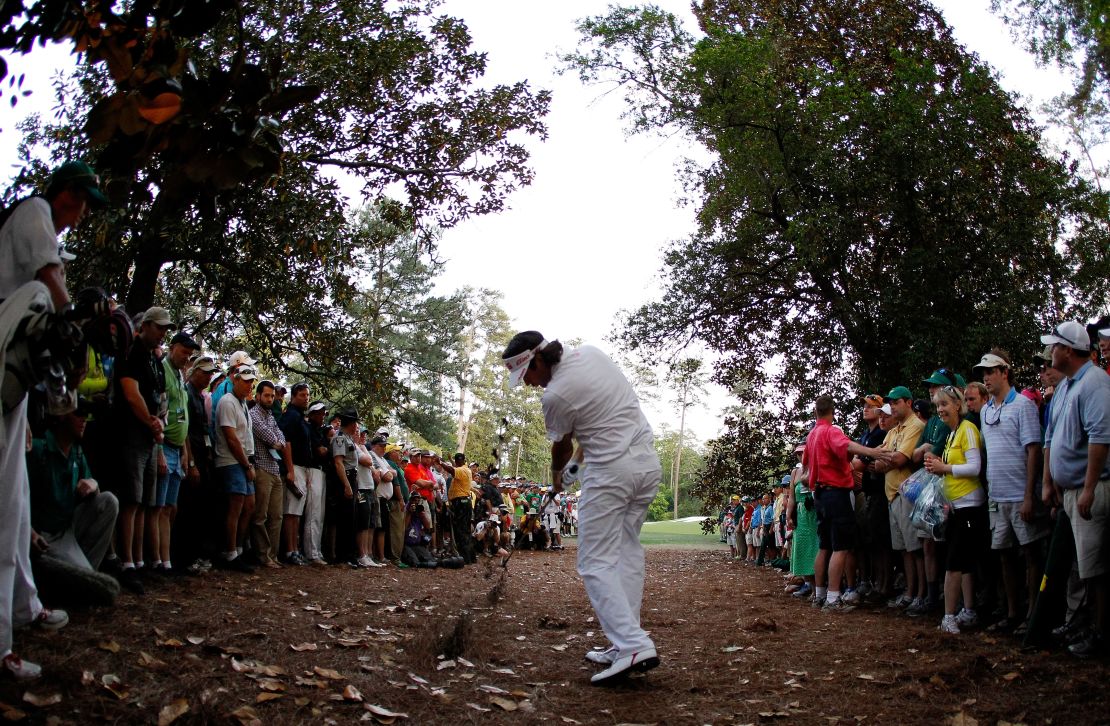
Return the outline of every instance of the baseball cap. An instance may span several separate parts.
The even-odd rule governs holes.
[[[193,361],[191,365],[190,371],[196,370],[200,370],[204,372],[216,372],[218,369],[213,360],[210,356],[200,356]]]
[[[311,403],[308,408],[306,412],[309,413],[314,413],[320,411],[326,411],[327,409],[326,404],[322,401],[317,400]]]
[[[1039,365],[1043,364],[1047,364],[1051,362],[1052,345],[1047,345],[1042,352],[1034,354],[1033,359],[1034,363]]]
[[[254,366],[257,362],[246,352],[241,350],[233,353],[229,360],[228,367],[230,368],[238,366]]]
[[[1047,345],[1061,344],[1077,350],[1088,350],[1090,346],[1090,338],[1085,326],[1075,321],[1064,321],[1056,326],[1051,332],[1040,337],[1040,342]]]
[[[401,447],[396,444],[387,444],[384,453],[388,454],[397,451],[401,451]]]
[[[183,345],[190,350],[200,350],[201,346],[188,334],[183,331],[180,331],[174,335],[170,342],[170,346],[177,344]]]
[[[1097,331],[1099,338],[1106,339],[1110,339],[1110,328],[1102,328]]]
[[[781,486],[786,486],[790,483],[791,477],[790,475],[785,475],[781,478],[780,485]]]
[[[889,403],[885,403],[879,409],[881,413],[887,416],[892,416],[892,410]]]
[[[252,381],[257,380],[259,376],[254,368],[249,366],[241,366],[235,374],[235,377],[244,380]]]
[[[892,400],[907,399],[912,400],[913,398],[912,392],[905,386],[898,385],[892,388],[885,398],[889,401]],[[951,385],[952,381],[945,381],[945,383],[937,385]]]
[[[929,377],[923,380],[924,383],[932,385],[960,385],[955,373],[947,368],[939,368],[932,373]]]
[[[740,497],[741,496],[733,494],[735,495],[731,495],[730,500],[736,502],[740,501]]]
[[[387,443],[387,437],[379,435],[376,435],[371,439],[370,444],[371,446],[384,445]]]
[[[864,395],[863,400],[865,404],[879,408],[883,405],[884,402],[882,396],[875,394],[869,394],[865,396]]]
[[[149,322],[153,324],[171,329],[177,329],[176,324],[172,322],[168,312],[164,307],[154,306],[147,309],[143,314],[140,324]]]
[[[99,187],[100,181],[99,177],[88,163],[80,161],[70,161],[61,165],[52,173],[47,190],[48,198],[63,188],[71,184],[82,187],[88,194],[93,206],[104,206],[108,201]]]
[[[987,353],[981,358],[980,362],[973,367],[973,370],[992,368],[1009,368],[1009,364],[1001,357],[992,353]]]
[[[922,399],[918,399],[913,401],[911,408],[914,412],[919,413],[924,415],[928,415],[930,411],[930,404],[928,400]]]

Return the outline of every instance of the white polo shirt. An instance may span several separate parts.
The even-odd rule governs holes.
[[[62,263],[58,251],[58,236],[54,229],[50,204],[42,197],[32,197],[17,205],[0,231],[0,299],[8,298],[22,285],[34,280],[39,270],[48,265]]]
[[[585,345],[578,348],[564,351],[561,362],[552,369],[552,377],[543,394],[542,404],[549,441],[558,441],[572,431],[583,452],[585,464],[603,464],[621,458],[638,445],[652,445],[653,434],[631,385],[615,363],[605,353],[593,346]]]

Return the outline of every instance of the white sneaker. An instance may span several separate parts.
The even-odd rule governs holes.
[[[608,668],[594,675],[591,679],[591,685],[609,685],[622,680],[633,671],[643,672],[659,666],[660,660],[654,647],[650,647],[643,650],[632,653],[626,656],[619,655]]]
[[[368,566],[377,568],[386,567],[386,564],[383,562],[379,562],[371,558],[367,558],[371,560],[370,561]]]
[[[975,627],[978,623],[977,614],[972,610],[962,608],[959,613],[955,616],[956,620],[960,627]]]
[[[842,594],[840,599],[846,603],[852,605],[858,605],[861,599],[860,594],[857,590],[851,589],[853,590],[848,590]]]
[[[593,650],[586,652],[585,657],[588,661],[601,665],[611,665],[617,656],[618,652],[616,646],[611,646],[607,649],[601,651]]]
[[[357,563],[359,567],[367,568],[373,566],[373,560],[368,556],[363,556],[357,559]]]
[[[942,632],[948,634],[953,634],[958,635],[961,631],[956,616],[950,615],[945,615],[942,620],[938,628]]]
[[[9,673],[18,681],[24,682],[36,679],[41,676],[41,667],[33,662],[23,660],[14,654],[9,654],[3,658],[2,663],[3,670]]]

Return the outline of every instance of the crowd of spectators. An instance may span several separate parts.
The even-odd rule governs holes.
[[[1040,339],[1045,348],[1032,359],[1039,379],[1019,391],[1009,354],[997,348],[981,356],[970,382],[949,368],[939,368],[920,381],[929,398],[917,400],[908,386],[896,385],[885,395],[864,395],[862,431],[854,442],[834,422],[834,400],[824,395],[815,402],[815,424],[795,449],[797,463],[778,487],[756,500],[735,495],[719,517],[731,557],[746,563],[775,565],[787,572],[787,592],[827,612],[849,612],[859,607],[881,608],[913,618],[936,616],[941,632],[955,635],[972,628],[1025,638],[1038,612],[1043,616],[1036,626],[1080,658],[1106,653],[1110,488],[1107,454],[1110,438],[1110,318],[1088,325],[1066,320]],[[1041,587],[1053,530],[1072,569],[1061,563],[1068,587],[1047,592]],[[928,515],[934,502],[938,517]]]

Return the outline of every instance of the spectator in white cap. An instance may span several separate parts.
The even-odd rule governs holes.
[[[220,568],[252,573],[254,569],[242,559],[242,543],[246,538],[255,504],[254,499],[255,459],[253,431],[246,401],[258,376],[251,366],[241,365],[230,377],[232,384],[231,395],[224,396],[216,407],[215,415],[217,426],[215,453],[216,476],[228,497],[225,525],[225,547],[222,557],[217,557],[215,563]]]
[[[1110,512],[1110,470],[1107,466],[1107,454],[1110,449],[1110,375],[1090,362],[1090,338],[1084,326],[1074,321],[1065,321],[1041,338],[1041,342],[1052,347],[1052,366],[1066,377],[1056,390],[1049,415],[1044,447],[1046,461],[1042,497],[1048,506],[1063,506],[1073,530],[1079,575],[1093,599],[1094,622],[1090,634],[1069,645],[1069,651],[1080,658],[1098,655],[1106,651],[1109,561],[1106,544],[1107,517]]]
[[[981,430],[986,446],[986,469],[992,549],[999,552],[1007,604],[1007,617],[991,626],[995,631],[1008,632],[1024,627],[1035,601],[1043,567],[1038,545],[1048,534],[1047,520],[1037,488],[1037,476],[1042,455],[1041,432],[1037,407],[1032,400],[1020,395],[1013,386],[1013,374],[1007,355],[996,349],[984,355],[974,370],[981,375],[989,396],[980,413]],[[1020,587],[1024,581],[1028,602],[1027,612],[1018,613]],[[1019,549],[1024,568],[1019,563]]]
[[[213,386],[210,397],[212,413],[210,427],[214,436],[216,432],[215,411],[221,398],[231,391],[233,385],[232,376],[241,366],[256,366],[256,361],[246,352],[241,350],[233,353],[229,359],[226,376]]]
[[[565,352],[559,341],[547,341],[538,331],[525,331],[512,338],[502,355],[512,385],[526,384],[543,388],[542,406],[549,439],[552,443],[552,469],[553,495],[562,491],[564,470],[571,463],[575,439],[579,445],[579,457],[584,464],[580,504],[577,568],[599,621],[612,646],[607,651],[587,653],[587,658],[606,667],[590,679],[594,685],[608,685],[635,671],[646,671],[660,664],[655,645],[640,623],[644,573],[644,552],[638,536],[661,479],[661,467],[654,447],[653,434],[631,385],[614,362],[600,350],[588,344]]]
[[[1098,339],[1097,344],[1105,370],[1110,374],[1110,327],[1100,327],[1097,331]]]

